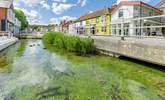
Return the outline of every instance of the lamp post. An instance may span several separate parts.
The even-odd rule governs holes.
[[[139,35],[140,37],[142,33],[141,30],[142,32],[141,28],[141,24],[142,24],[141,20],[142,14],[142,10],[141,5],[142,7],[141,1],[139,0],[140,4],[140,17],[139,15],[140,19],[139,17],[140,21],[140,27],[139,25],[140,29],[139,28],[140,33],[139,31]]]
[[[124,40],[124,9],[120,9],[119,12],[119,16],[121,19],[121,34],[120,32],[121,36],[121,40]]]

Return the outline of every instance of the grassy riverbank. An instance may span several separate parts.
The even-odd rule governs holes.
[[[55,47],[59,49],[63,49],[71,52],[75,52],[81,55],[90,54],[92,54],[94,51],[93,40],[89,38],[81,38],[77,36],[72,36],[66,35],[62,33],[56,32],[48,32],[50,33],[46,33],[43,37],[43,39],[44,43],[49,44],[50,44]]]

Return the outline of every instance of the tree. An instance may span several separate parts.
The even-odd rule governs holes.
[[[27,28],[28,26],[28,22],[26,17],[23,11],[18,9],[14,9],[15,14],[16,18],[18,18],[19,21],[21,21],[21,30],[23,30]]]

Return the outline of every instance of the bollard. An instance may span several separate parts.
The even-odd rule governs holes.
[[[121,40],[123,40],[124,42],[125,39],[123,35],[121,38]]]

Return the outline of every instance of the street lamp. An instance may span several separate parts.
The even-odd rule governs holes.
[[[142,33],[141,30],[142,32],[141,27],[142,22],[141,21],[142,13],[142,9],[141,8],[142,4],[140,3],[143,3],[139,0],[140,4],[140,9],[139,7],[140,11],[140,13],[139,20],[140,18],[140,23],[139,28],[140,26],[139,32],[140,30],[139,35],[140,37]]]

